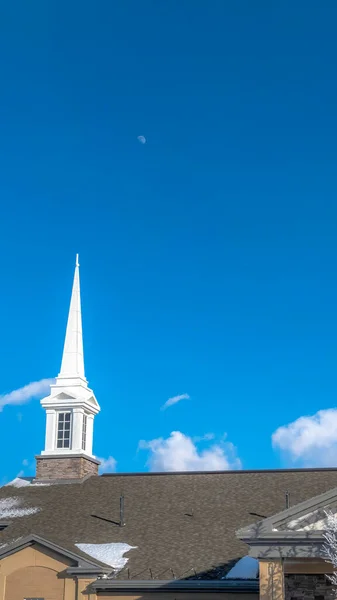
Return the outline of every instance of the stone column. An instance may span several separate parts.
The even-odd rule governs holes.
[[[260,560],[259,563],[260,585],[260,600],[285,600],[284,585],[284,576],[283,561],[279,559],[273,560]]]

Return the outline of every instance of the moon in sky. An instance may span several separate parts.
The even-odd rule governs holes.
[[[146,139],[145,136],[141,135],[137,137],[137,139],[141,144],[145,144],[146,143]]]

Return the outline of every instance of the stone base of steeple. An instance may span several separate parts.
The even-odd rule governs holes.
[[[36,456],[36,480],[44,480],[77,479],[81,479],[89,475],[98,475],[98,467],[100,463],[98,460],[81,455],[73,455],[69,454],[64,456],[42,455]]]

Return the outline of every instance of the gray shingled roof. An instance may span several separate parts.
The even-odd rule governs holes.
[[[289,492],[292,505],[300,502],[337,486],[337,469],[204,473],[118,475],[91,477],[82,483],[16,488],[9,486],[0,488],[0,509],[5,498],[18,498],[22,507],[35,507],[41,510],[27,516],[5,517],[0,513],[0,520],[10,523],[0,534],[0,547],[16,539],[33,533],[77,554],[81,554],[74,544],[122,542],[138,548],[127,553],[129,561],[118,577],[125,579],[163,579],[199,577],[204,578],[221,578],[238,559],[247,553],[247,546],[235,537],[235,532],[240,528],[285,509],[285,492]],[[119,500],[122,493],[125,498],[125,527],[119,525]]]

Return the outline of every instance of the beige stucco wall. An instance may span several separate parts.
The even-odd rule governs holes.
[[[65,569],[73,563],[65,558],[61,560],[59,555],[39,546],[32,546],[24,549],[1,560],[0,565],[0,600],[22,600],[26,597],[42,597],[46,600],[96,600],[96,595],[84,592],[92,580],[81,579],[77,581],[75,579],[63,576]]]
[[[49,600],[63,600],[64,596],[64,580],[58,579],[54,570],[45,567],[35,566],[28,566],[16,570],[7,576],[5,586],[5,600],[17,600],[29,597],[37,597],[41,596],[45,597],[47,591]]]

